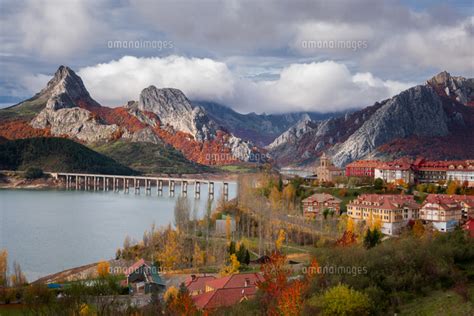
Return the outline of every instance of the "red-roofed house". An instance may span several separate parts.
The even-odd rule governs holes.
[[[386,162],[379,165],[374,169],[374,178],[381,178],[387,183],[402,181],[406,183],[414,183],[415,178],[414,177],[414,173],[411,162],[405,159],[401,159],[399,160],[390,162]]]
[[[193,296],[201,294],[205,292],[206,283],[210,281],[214,280],[217,278],[214,276],[207,276],[205,275],[201,276],[191,275],[191,277],[185,281],[185,284],[191,296]]]
[[[253,297],[257,290],[257,283],[264,280],[260,273],[241,273],[210,280],[205,283],[205,289],[203,293],[193,296],[193,300],[198,308],[203,310],[207,310],[234,305],[246,299]]]
[[[356,221],[369,220],[379,220],[382,224],[381,229],[382,233],[389,235],[397,235],[400,231],[402,227],[406,226],[409,220],[418,218],[419,204],[415,201],[413,196],[409,195],[394,195],[362,194],[354,200],[347,204],[347,215]]]
[[[333,211],[335,215],[340,215],[340,208],[341,200],[327,193],[315,193],[302,201],[303,209],[303,213],[305,217],[310,218],[315,218],[319,214],[323,213],[324,209],[328,209]]]
[[[442,232],[447,232],[455,229],[463,219],[467,219],[474,216],[474,196],[457,195],[435,194],[429,194],[426,198],[420,210],[420,219],[433,223],[433,227]]]
[[[374,178],[375,170],[379,165],[383,164],[383,162],[376,160],[359,160],[350,163],[346,165],[346,176],[349,177],[367,177]]]
[[[474,219],[472,218],[471,218],[463,225],[463,229],[469,232],[469,235],[474,238]]]

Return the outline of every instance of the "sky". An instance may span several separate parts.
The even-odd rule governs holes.
[[[203,0],[199,1],[181,0],[95,0],[0,0],[0,97],[28,98],[43,88],[60,65],[68,65],[80,75],[93,98],[105,106],[120,106],[131,100],[137,100],[141,90],[151,85],[161,88],[170,87],[181,89],[191,100],[206,100],[224,104],[242,113],[281,113],[297,111],[332,112],[364,107],[392,96],[414,85],[421,84],[444,69],[454,75],[474,77],[474,10],[472,1],[414,1],[346,0],[330,1],[308,0],[281,1],[261,0]]]

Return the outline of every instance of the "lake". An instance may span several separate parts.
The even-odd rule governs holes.
[[[163,188],[163,196],[158,197],[154,189],[151,195],[145,195],[142,187],[141,195],[129,194],[107,192],[52,190],[0,190],[0,249],[8,249],[10,267],[15,259],[20,264],[30,282],[48,274],[114,257],[117,249],[122,246],[124,240],[127,235],[136,240],[140,240],[145,230],[149,229],[154,222],[157,227],[174,223],[174,205],[181,188],[176,184],[176,197],[170,197],[166,187]],[[188,186],[188,197],[191,207],[196,203],[201,217],[204,213],[207,201],[207,185],[201,185],[201,199],[194,200],[193,186]],[[237,189],[237,183],[229,183],[229,198],[235,198]],[[218,200],[222,185],[215,183],[214,207]]]

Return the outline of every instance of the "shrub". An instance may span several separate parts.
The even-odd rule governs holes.
[[[341,284],[329,289],[321,296],[313,296],[308,302],[308,306],[319,309],[322,313],[322,315],[339,315],[350,316],[368,315],[371,309],[371,304],[368,295],[352,289],[345,285]]]
[[[43,177],[43,170],[39,168],[33,167],[29,167],[25,172],[24,177],[27,179],[37,179]]]

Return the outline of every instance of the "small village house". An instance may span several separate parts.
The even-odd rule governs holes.
[[[159,292],[163,291],[166,287],[166,283],[162,279],[159,274],[156,267],[148,263],[143,259],[141,259],[127,269],[126,276],[126,284],[129,288],[131,295],[140,294],[146,294]]]
[[[439,231],[444,232],[452,231],[460,224],[463,219],[466,220],[474,214],[474,197],[461,195],[431,194],[426,197],[426,198],[421,207],[420,212],[420,219],[432,223],[433,227]]]
[[[379,165],[383,164],[383,162],[376,160],[358,160],[350,163],[346,165],[345,169],[345,173],[347,177],[363,177],[374,178],[375,172],[375,167],[376,169]]]
[[[418,219],[419,205],[411,195],[391,195],[387,194],[383,195],[371,194],[363,194],[347,204],[347,215],[356,221],[379,221],[381,224],[381,232],[387,235],[398,235],[403,227],[407,225],[409,220]]]
[[[323,214],[324,210],[327,209],[332,212],[336,215],[340,215],[340,208],[341,200],[327,193],[315,193],[302,201],[303,211],[304,217],[314,219],[319,215]]]

